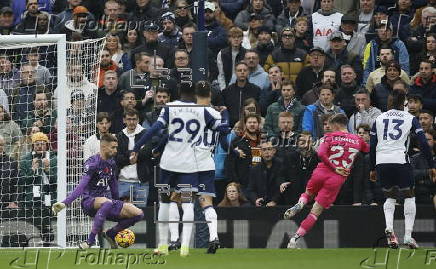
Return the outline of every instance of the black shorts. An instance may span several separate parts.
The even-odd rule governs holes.
[[[403,164],[399,164],[394,163],[390,164],[380,164],[376,165],[377,179],[381,184],[383,191],[390,191],[393,187],[397,187],[401,190],[413,189],[414,185],[413,168],[409,163]]]

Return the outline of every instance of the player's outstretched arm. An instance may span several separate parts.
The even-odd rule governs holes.
[[[162,122],[158,120],[152,125],[150,129],[149,128],[135,145],[132,153],[135,154],[139,151],[140,148],[156,134],[162,129],[165,127],[163,123]]]
[[[62,203],[66,205],[64,206],[68,206],[83,193],[86,187],[89,183],[91,178],[92,173],[92,169],[90,169],[85,163],[85,172],[80,181],[78,186],[73,190],[73,192],[69,194],[65,200],[60,203]]]

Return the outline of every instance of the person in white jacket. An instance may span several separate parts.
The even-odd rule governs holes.
[[[109,113],[105,112],[99,112],[97,115],[96,119],[97,133],[89,137],[85,142],[83,146],[83,162],[87,161],[90,157],[100,152],[100,137],[104,134],[110,133],[109,132],[109,130],[111,126],[111,119]]]
[[[334,10],[334,0],[321,0],[321,9],[311,15],[311,19],[309,25],[309,31],[313,36],[313,47],[320,47],[325,51],[329,51],[329,38],[332,33],[339,30],[341,23],[341,19],[343,14],[338,12]]]

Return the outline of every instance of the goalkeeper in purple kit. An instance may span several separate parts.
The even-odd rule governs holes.
[[[114,238],[118,232],[132,226],[137,222],[143,219],[144,215],[142,211],[131,203],[126,203],[119,200],[117,173],[117,167],[113,158],[117,152],[118,141],[112,134],[106,134],[101,137],[100,153],[91,157],[85,162],[83,175],[78,186],[74,190],[64,201],[55,203],[52,207],[53,213],[56,215],[67,206],[71,206],[69,205],[82,194],[82,200],[81,205],[85,214],[94,218],[93,225],[87,241],[79,242],[78,247],[82,249],[90,248],[95,242],[96,235],[101,232],[106,219],[111,221],[118,222],[118,224],[105,232],[101,234],[110,244],[112,248],[118,248]]]

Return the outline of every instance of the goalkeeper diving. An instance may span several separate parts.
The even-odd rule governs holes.
[[[81,195],[82,199],[81,205],[85,214],[94,218],[92,228],[88,238],[86,241],[78,243],[78,248],[85,249],[95,245],[96,235],[102,232],[102,236],[108,241],[112,248],[118,247],[114,239],[118,232],[132,226],[137,222],[144,218],[143,211],[132,204],[120,201],[118,191],[117,168],[114,158],[117,153],[117,147],[118,145],[116,137],[110,134],[104,134],[101,138],[100,153],[92,156],[85,162],[84,169],[84,173],[77,187],[68,196],[64,201],[55,203],[52,207],[53,213],[56,215]],[[103,233],[102,230],[103,226],[106,219],[112,221],[119,223]],[[108,192],[108,185],[110,189]]]

